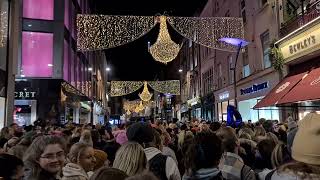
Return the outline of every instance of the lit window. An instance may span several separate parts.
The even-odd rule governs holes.
[[[52,76],[53,55],[53,34],[51,33],[29,32],[23,32],[22,35],[22,66],[23,74],[27,77],[50,77]]]
[[[268,31],[264,33],[260,36],[263,50],[263,59],[264,67],[265,69],[271,67],[271,62],[269,58],[270,44],[269,33]]]
[[[54,18],[54,0],[23,0],[23,17],[25,18],[36,19],[53,20]]]

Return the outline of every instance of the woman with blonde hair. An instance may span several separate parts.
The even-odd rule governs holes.
[[[89,178],[88,174],[87,173],[93,170],[96,160],[94,156],[94,149],[90,146],[88,144],[80,143],[75,143],[71,148],[69,152],[68,157],[69,162],[63,169],[63,176],[62,180],[88,180]]]
[[[115,160],[113,164],[113,167],[121,170],[127,173],[127,175],[132,176],[139,173],[143,172],[146,168],[147,161],[143,148],[140,144],[133,142],[129,142],[120,147],[116,154]]]
[[[63,168],[65,161],[65,144],[62,138],[54,136],[41,136],[36,138],[27,150],[24,156],[24,161],[26,169],[25,174],[25,180],[37,180],[41,179],[50,180],[55,180],[60,177],[62,168]]]

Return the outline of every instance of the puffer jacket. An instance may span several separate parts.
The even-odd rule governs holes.
[[[89,178],[88,174],[85,171],[82,167],[76,164],[72,163],[68,163],[63,169],[63,176],[62,180],[88,180]]]

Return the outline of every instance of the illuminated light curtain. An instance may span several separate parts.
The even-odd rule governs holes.
[[[117,96],[121,96],[126,95],[132,93],[136,91],[143,86],[143,82],[139,81],[111,81],[111,90],[110,95],[113,97]]]
[[[87,51],[96,50],[107,49],[123,45],[131,42],[141,37],[150,31],[156,24],[153,16],[121,16],[99,15],[77,15],[77,28],[78,32],[77,45],[77,49],[81,51]]]
[[[8,15],[6,11],[1,12],[0,10],[0,47],[2,47],[6,45],[7,38],[8,24],[8,17],[7,17]]]
[[[152,89],[161,93],[168,94],[176,95],[180,95],[180,81],[178,80],[171,80],[167,81],[148,81],[148,83]]]
[[[171,26],[179,33],[186,38],[191,40],[201,45],[211,48],[227,51],[235,51],[237,48],[227,44],[219,41],[220,38],[225,37],[239,38],[244,39],[243,22],[242,18],[230,17],[167,17],[168,21]]]
[[[177,56],[180,50],[180,45],[175,43],[176,42],[172,41],[167,28],[166,19],[168,19],[164,16],[160,16],[160,29],[157,40],[150,48],[150,53],[155,60],[165,64],[174,60]]]
[[[141,94],[139,94],[140,99],[143,101],[147,101],[151,100],[153,94],[152,94],[148,91],[147,82],[144,82],[144,86],[143,90]]]

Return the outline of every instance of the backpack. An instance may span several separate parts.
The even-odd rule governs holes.
[[[244,164],[241,170],[241,180],[246,180],[247,176],[250,171],[252,171],[251,167],[248,166]]]
[[[155,176],[159,178],[159,180],[168,180],[167,176],[166,175],[166,166],[167,156],[164,155],[160,153],[156,155],[151,159],[150,159],[148,163],[149,163],[149,169]]]

